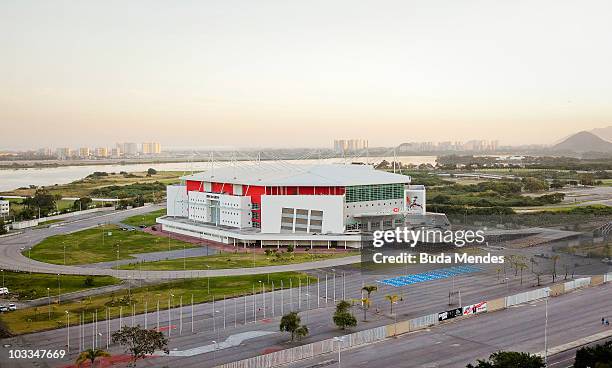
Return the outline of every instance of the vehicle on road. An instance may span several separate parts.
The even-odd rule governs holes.
[[[8,307],[4,305],[0,305],[0,312],[7,312],[9,311]]]
[[[9,291],[7,287],[3,287],[1,288],[0,289],[0,295],[8,295],[9,293]]]
[[[8,310],[11,311],[15,311],[17,308],[15,304],[14,303],[10,303],[8,306]]]

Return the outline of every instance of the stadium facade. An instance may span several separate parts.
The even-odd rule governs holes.
[[[167,186],[167,215],[156,219],[166,231],[238,246],[285,246],[289,244],[300,247],[325,247],[356,248],[360,246],[361,232],[394,227],[402,225],[407,217],[425,215],[426,209],[425,187],[412,185],[410,176],[379,171],[368,165],[345,165],[333,164],[302,166],[294,165],[273,165],[263,163],[250,166],[215,168],[201,173],[183,176],[180,184]]]

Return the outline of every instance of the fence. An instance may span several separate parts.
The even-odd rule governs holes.
[[[540,299],[547,297],[549,292],[550,292],[550,288],[542,288],[525,292],[509,296],[506,297],[506,307],[509,307],[515,305],[524,303],[535,300]]]
[[[565,292],[578,288],[588,286],[590,285],[591,277],[586,277],[588,278],[582,278],[567,282],[564,283]]]
[[[383,340],[387,337],[385,326],[375,328],[353,333],[342,337],[342,341],[338,341],[333,339],[328,339],[296,347],[275,352],[238,361],[224,364],[218,367],[227,368],[269,368],[332,352],[338,349],[339,345],[344,349]]]
[[[420,317],[413,319],[410,320],[410,331],[411,331],[423,328],[434,325],[438,323],[438,314],[436,313]]]

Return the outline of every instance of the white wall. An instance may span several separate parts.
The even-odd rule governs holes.
[[[250,197],[237,196],[231,195],[192,191],[188,192],[189,204],[189,219],[200,222],[208,223],[239,228],[251,227],[251,202]],[[219,213],[218,218],[214,214],[215,211]]]
[[[281,229],[281,216],[282,208],[290,208],[323,211],[322,233],[344,233],[343,209],[344,197],[339,195],[265,195],[260,198],[262,198],[261,211],[262,220],[261,233],[280,233]]]
[[[167,215],[171,216],[184,217],[188,217],[188,199],[187,195],[186,186],[182,185],[171,185],[167,187]]]

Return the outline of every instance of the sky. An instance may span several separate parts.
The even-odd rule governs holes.
[[[609,0],[527,0],[500,1],[443,0],[413,1],[284,0],[164,1],[147,0],[61,1],[0,0],[0,149],[20,149],[40,147],[111,145],[119,141],[160,141],[164,146],[301,147],[330,147],[336,138],[365,138],[374,146],[390,146],[410,141],[465,141],[471,139],[497,139],[503,144],[550,144],[574,132],[612,125],[612,31],[610,23],[612,4]]]

